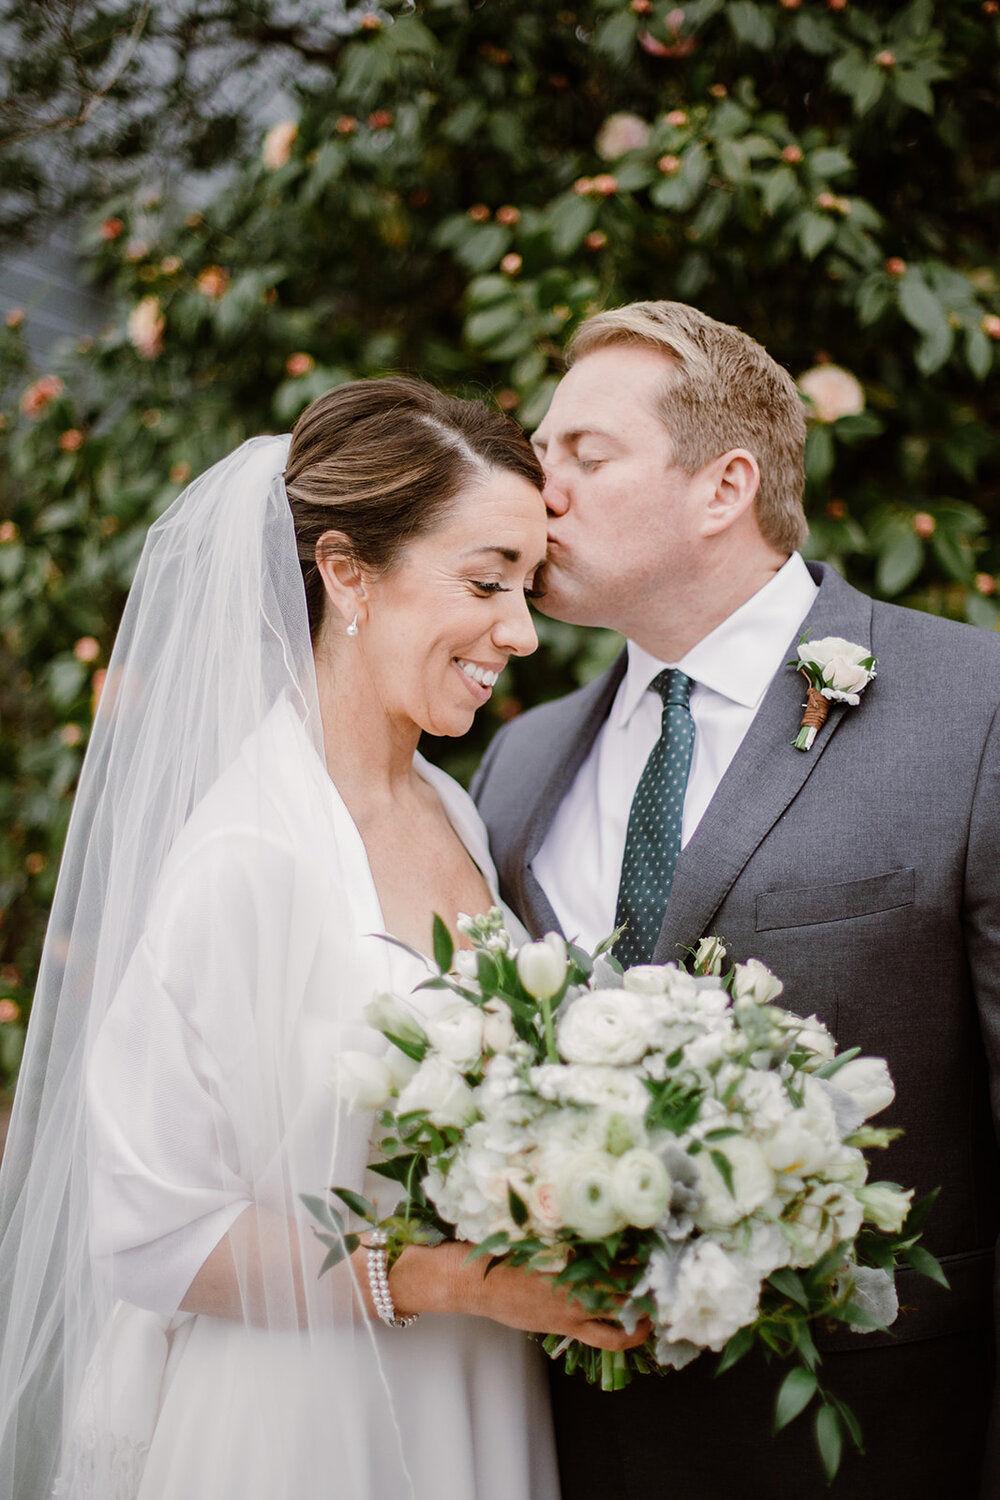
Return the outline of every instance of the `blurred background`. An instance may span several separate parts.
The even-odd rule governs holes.
[[[1000,556],[997,361],[1000,344],[1000,5],[999,1],[664,0],[390,0],[378,6],[282,0],[1,0],[0,42],[0,1090],[11,1091],[74,787],[119,614],[147,527],[196,473],[253,433],[287,430],[316,393],[354,376],[414,371],[456,393],[484,395],[531,429],[546,409],[568,333],[587,312],[639,298],[684,299],[758,337],[799,381],[808,414],[809,555],[830,561],[866,592],[995,630]],[[618,648],[613,637],[540,620],[541,652],[507,671],[468,741],[431,743],[427,752],[465,780],[498,722],[599,672]]]

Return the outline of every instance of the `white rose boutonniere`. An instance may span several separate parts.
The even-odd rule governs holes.
[[[828,637],[817,641],[800,641],[796,659],[788,663],[804,676],[808,685],[807,700],[799,731],[793,743],[795,748],[806,752],[812,747],[817,733],[826,719],[831,701],[845,702],[853,706],[858,706],[861,693],[875,676],[876,659],[862,646],[838,637]]]

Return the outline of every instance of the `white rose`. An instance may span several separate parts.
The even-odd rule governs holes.
[[[459,1071],[443,1059],[433,1056],[424,1060],[413,1077],[400,1094],[397,1109],[399,1114],[420,1110],[426,1111],[432,1123],[439,1126],[465,1126],[475,1119],[477,1111],[474,1096]]]
[[[897,1235],[901,1230],[909,1212],[914,1189],[905,1191],[890,1183],[880,1182],[856,1187],[855,1193],[863,1208],[865,1219],[884,1232]]]
[[[863,1211],[854,1192],[838,1183],[818,1183],[810,1188],[787,1222],[791,1224],[797,1244],[797,1249],[790,1258],[790,1263],[797,1266],[810,1266],[842,1240],[853,1241],[859,1230],[863,1219]]]
[[[758,1312],[759,1280],[752,1279],[740,1262],[711,1240],[701,1238],[683,1254],[677,1272],[670,1307],[659,1310],[667,1314],[667,1333],[671,1341],[686,1341],[700,1347],[719,1352],[737,1330],[753,1321]]]
[[[798,648],[799,659],[804,664],[817,668],[825,685],[821,691],[826,698],[858,704],[858,695],[875,674],[873,667],[861,665],[870,659],[870,652],[865,648],[840,637],[828,637],[817,641],[801,643]]]
[[[389,1100],[394,1083],[385,1059],[370,1053],[359,1051],[346,1051],[336,1056],[331,1082],[340,1099],[348,1110],[361,1112],[380,1108]]]
[[[868,1118],[884,1109],[894,1101],[895,1091],[886,1061],[881,1058],[860,1056],[844,1064],[833,1076],[832,1081],[836,1087],[850,1094]]]
[[[647,144],[650,133],[650,126],[638,116],[629,112],[620,112],[607,117],[600,128],[595,143],[596,153],[606,160],[613,160],[634,149],[640,149]]]
[[[766,1005],[782,993],[784,985],[760,960],[750,959],[743,963],[735,963],[732,987],[733,1001],[750,1000],[758,1004]]]
[[[747,1216],[768,1199],[774,1191],[775,1183],[774,1175],[760,1147],[744,1137],[736,1136],[714,1143],[709,1143],[693,1158],[698,1175],[699,1203],[694,1214],[695,1222],[702,1228],[728,1227]],[[712,1158],[713,1153],[724,1155],[729,1164],[732,1182],[731,1190]]]
[[[717,936],[706,936],[701,939],[695,951],[693,963],[695,968],[700,974],[717,976],[721,973],[722,965],[728,951]]]
[[[414,1046],[424,1046],[427,1042],[427,1035],[412,1008],[397,997],[389,993],[377,994],[364,1008],[364,1015],[370,1026],[387,1036],[396,1037]]]
[[[486,1048],[495,1053],[504,1052],[514,1041],[516,1035],[510,1008],[506,1002],[498,998],[492,998],[483,1009],[483,1041]]]
[[[444,1006],[424,1022],[427,1037],[434,1051],[463,1071],[472,1067],[480,1058],[483,1047],[484,1026],[482,1012],[477,1006],[460,999]]]
[[[863,388],[855,376],[848,371],[833,364],[824,364],[810,369],[801,376],[798,382],[799,389],[807,396],[812,404],[814,419],[826,423],[834,422],[845,416],[858,414],[864,410],[865,400]]]
[[[553,1182],[560,1215],[563,1223],[586,1239],[599,1240],[624,1227],[625,1222],[614,1194],[614,1159],[603,1151],[582,1151],[566,1155]]]
[[[602,990],[584,994],[560,1013],[557,1036],[558,1049],[562,1057],[572,1063],[621,1065],[637,1062],[647,1050],[650,1041],[644,1011],[626,991]]]
[[[826,1026],[814,1014],[802,1019],[792,1016],[784,1024],[787,1030],[794,1034],[796,1046],[810,1052],[820,1063],[832,1060],[836,1052],[836,1044]]]
[[[670,1201],[672,1183],[665,1166],[659,1157],[647,1149],[637,1148],[626,1151],[618,1160],[613,1171],[613,1192],[618,1208],[629,1224],[645,1229],[653,1226],[662,1216]]]
[[[551,999],[559,992],[565,981],[567,965],[567,955],[565,942],[557,933],[549,933],[543,940],[523,945],[518,952],[516,961],[517,971],[522,984],[529,994],[540,1000]]]

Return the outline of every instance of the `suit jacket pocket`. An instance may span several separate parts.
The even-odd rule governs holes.
[[[913,904],[915,894],[915,869],[904,868],[865,879],[787,890],[764,892],[756,896],[756,928],[758,932],[833,922],[887,911]]]

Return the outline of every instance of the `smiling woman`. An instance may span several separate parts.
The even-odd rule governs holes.
[[[368,1170],[374,1117],[347,1113],[338,1082],[342,1051],[379,1045],[362,1012],[375,993],[413,989],[426,971],[385,937],[429,952],[434,911],[450,923],[500,900],[484,830],[465,792],[415,753],[420,733],[464,734],[508,659],[536,645],[526,600],[546,543],[539,467],[524,439],[501,415],[395,378],[344,386],[319,398],[289,438],[255,438],[192,484],[151,531],[109,669],[70,831],[0,1191],[0,1493],[33,1500],[56,1493],[78,1500],[325,1500],[328,1494],[449,1500],[555,1500],[557,1486],[540,1355],[520,1330],[555,1332],[607,1349],[642,1340],[589,1316],[546,1277],[502,1266],[486,1279],[463,1245],[408,1245],[388,1271],[377,1250],[354,1250],[327,1275],[303,1200],[335,1181],[379,1200]],[[432,1013],[441,992],[420,990],[413,1003]]]

